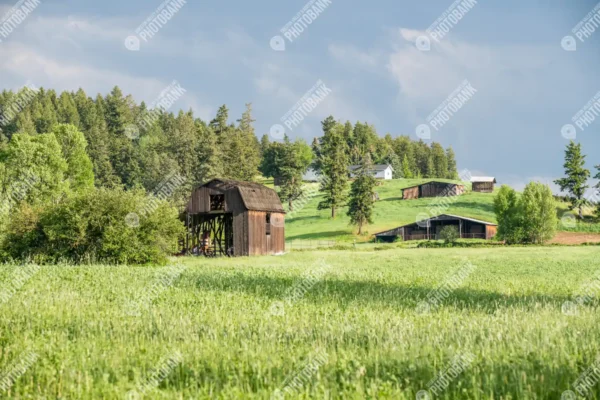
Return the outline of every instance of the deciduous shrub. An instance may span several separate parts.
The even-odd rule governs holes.
[[[15,259],[32,259],[38,262],[56,262],[64,260],[76,262],[98,261],[121,264],[140,264],[163,263],[183,229],[176,210],[165,202],[146,197],[142,192],[126,192],[121,190],[94,189],[65,198],[56,204],[43,207],[32,207],[26,204],[21,205],[12,216],[7,229],[7,233],[1,246],[4,257]]]
[[[457,228],[454,226],[444,226],[440,232],[440,238],[447,244],[452,244],[456,242],[459,237],[459,233]]]

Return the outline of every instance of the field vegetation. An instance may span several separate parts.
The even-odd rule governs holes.
[[[35,359],[3,395],[17,399],[50,398],[106,399],[119,398],[272,398],[277,388],[287,394],[285,398],[412,399],[460,355],[472,360],[435,399],[558,399],[594,361],[600,352],[598,293],[565,313],[565,302],[573,301],[583,286],[598,280],[598,249],[590,247],[519,247],[470,249],[394,249],[371,252],[349,251],[294,252],[280,257],[211,260],[199,258],[185,260],[182,267],[43,266],[0,306],[0,371],[6,371],[26,354],[35,354]],[[422,305],[430,293],[446,281],[467,260],[473,265],[470,274],[425,310]],[[5,289],[22,267],[0,266],[0,281]],[[297,387],[285,389],[302,370],[306,372]],[[598,399],[600,389],[595,385],[588,397]]]

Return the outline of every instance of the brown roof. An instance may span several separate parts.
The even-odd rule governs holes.
[[[237,189],[239,192],[246,209],[254,211],[264,211],[285,213],[285,212],[276,191],[263,185],[257,183],[220,179],[214,179],[201,186],[210,186],[225,191]]]

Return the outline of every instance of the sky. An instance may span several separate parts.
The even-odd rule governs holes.
[[[459,169],[469,169],[473,175],[496,176],[499,182],[520,188],[533,179],[549,184],[562,175],[564,150],[573,134],[587,155],[588,169],[600,163],[600,115],[581,130],[572,119],[600,90],[600,27],[582,41],[571,30],[598,5],[594,0],[539,0],[471,1],[471,7],[453,8],[462,18],[444,22],[449,31],[436,41],[427,30],[454,4],[452,0],[407,1],[401,0],[354,1],[328,0],[314,18],[302,12],[307,0],[261,1],[224,0],[216,2],[183,0],[167,21],[149,38],[135,31],[160,8],[163,0],[76,0],[34,0],[40,3],[5,37],[0,34],[0,88],[17,89],[28,83],[58,91],[84,89],[90,96],[107,93],[116,85],[139,101],[150,103],[175,80],[187,91],[170,109],[175,112],[192,108],[196,116],[209,121],[221,104],[228,104],[232,121],[240,117],[247,103],[252,103],[257,135],[273,133],[273,125],[282,125],[289,137],[309,140],[321,134],[320,121],[332,114],[336,119],[373,123],[380,135],[407,135],[419,140],[417,126],[429,125],[430,139],[455,149]],[[282,119],[303,97],[316,85],[326,87],[297,126],[286,127]],[[456,106],[446,122],[436,130],[427,119],[449,98]],[[309,21],[291,42],[281,30],[299,14]],[[471,96],[451,96],[465,81],[473,90]],[[12,0],[0,0],[0,15],[5,15],[17,3]],[[275,36],[282,37],[286,50],[280,46],[271,47]],[[136,36],[140,43],[138,51],[132,49],[130,36]],[[564,36],[573,36],[576,49],[563,41]],[[423,36],[431,43],[428,51],[424,50]],[[576,129],[564,130],[567,123]]]

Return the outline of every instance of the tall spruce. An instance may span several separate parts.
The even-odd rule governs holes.
[[[346,142],[343,135],[344,126],[339,123],[332,127],[328,125],[323,137],[323,145],[321,149],[322,159],[322,174],[323,178],[321,183],[320,190],[323,194],[324,199],[318,204],[318,209],[331,209],[331,217],[335,219],[337,209],[345,204],[347,196],[349,159]],[[325,130],[325,120],[323,124]]]
[[[458,180],[459,176],[457,168],[456,157],[454,151],[452,147],[448,147],[447,151],[446,149],[446,154],[448,169],[446,178],[449,179]]]
[[[560,186],[561,191],[566,191],[570,197],[571,205],[571,209],[578,209],[579,218],[583,220],[583,208],[587,202],[584,196],[586,191],[589,187],[586,183],[590,176],[590,171],[585,168],[585,155],[582,154],[581,148],[581,144],[577,144],[572,140],[567,146],[565,153],[565,161],[564,165],[566,177],[553,181]]]
[[[374,222],[372,218],[374,205],[374,189],[377,184],[372,172],[373,165],[369,153],[363,159],[355,173],[355,180],[351,183],[350,198],[348,204],[348,210],[347,214],[350,218],[350,223],[358,227],[358,234],[361,235],[364,226]]]

